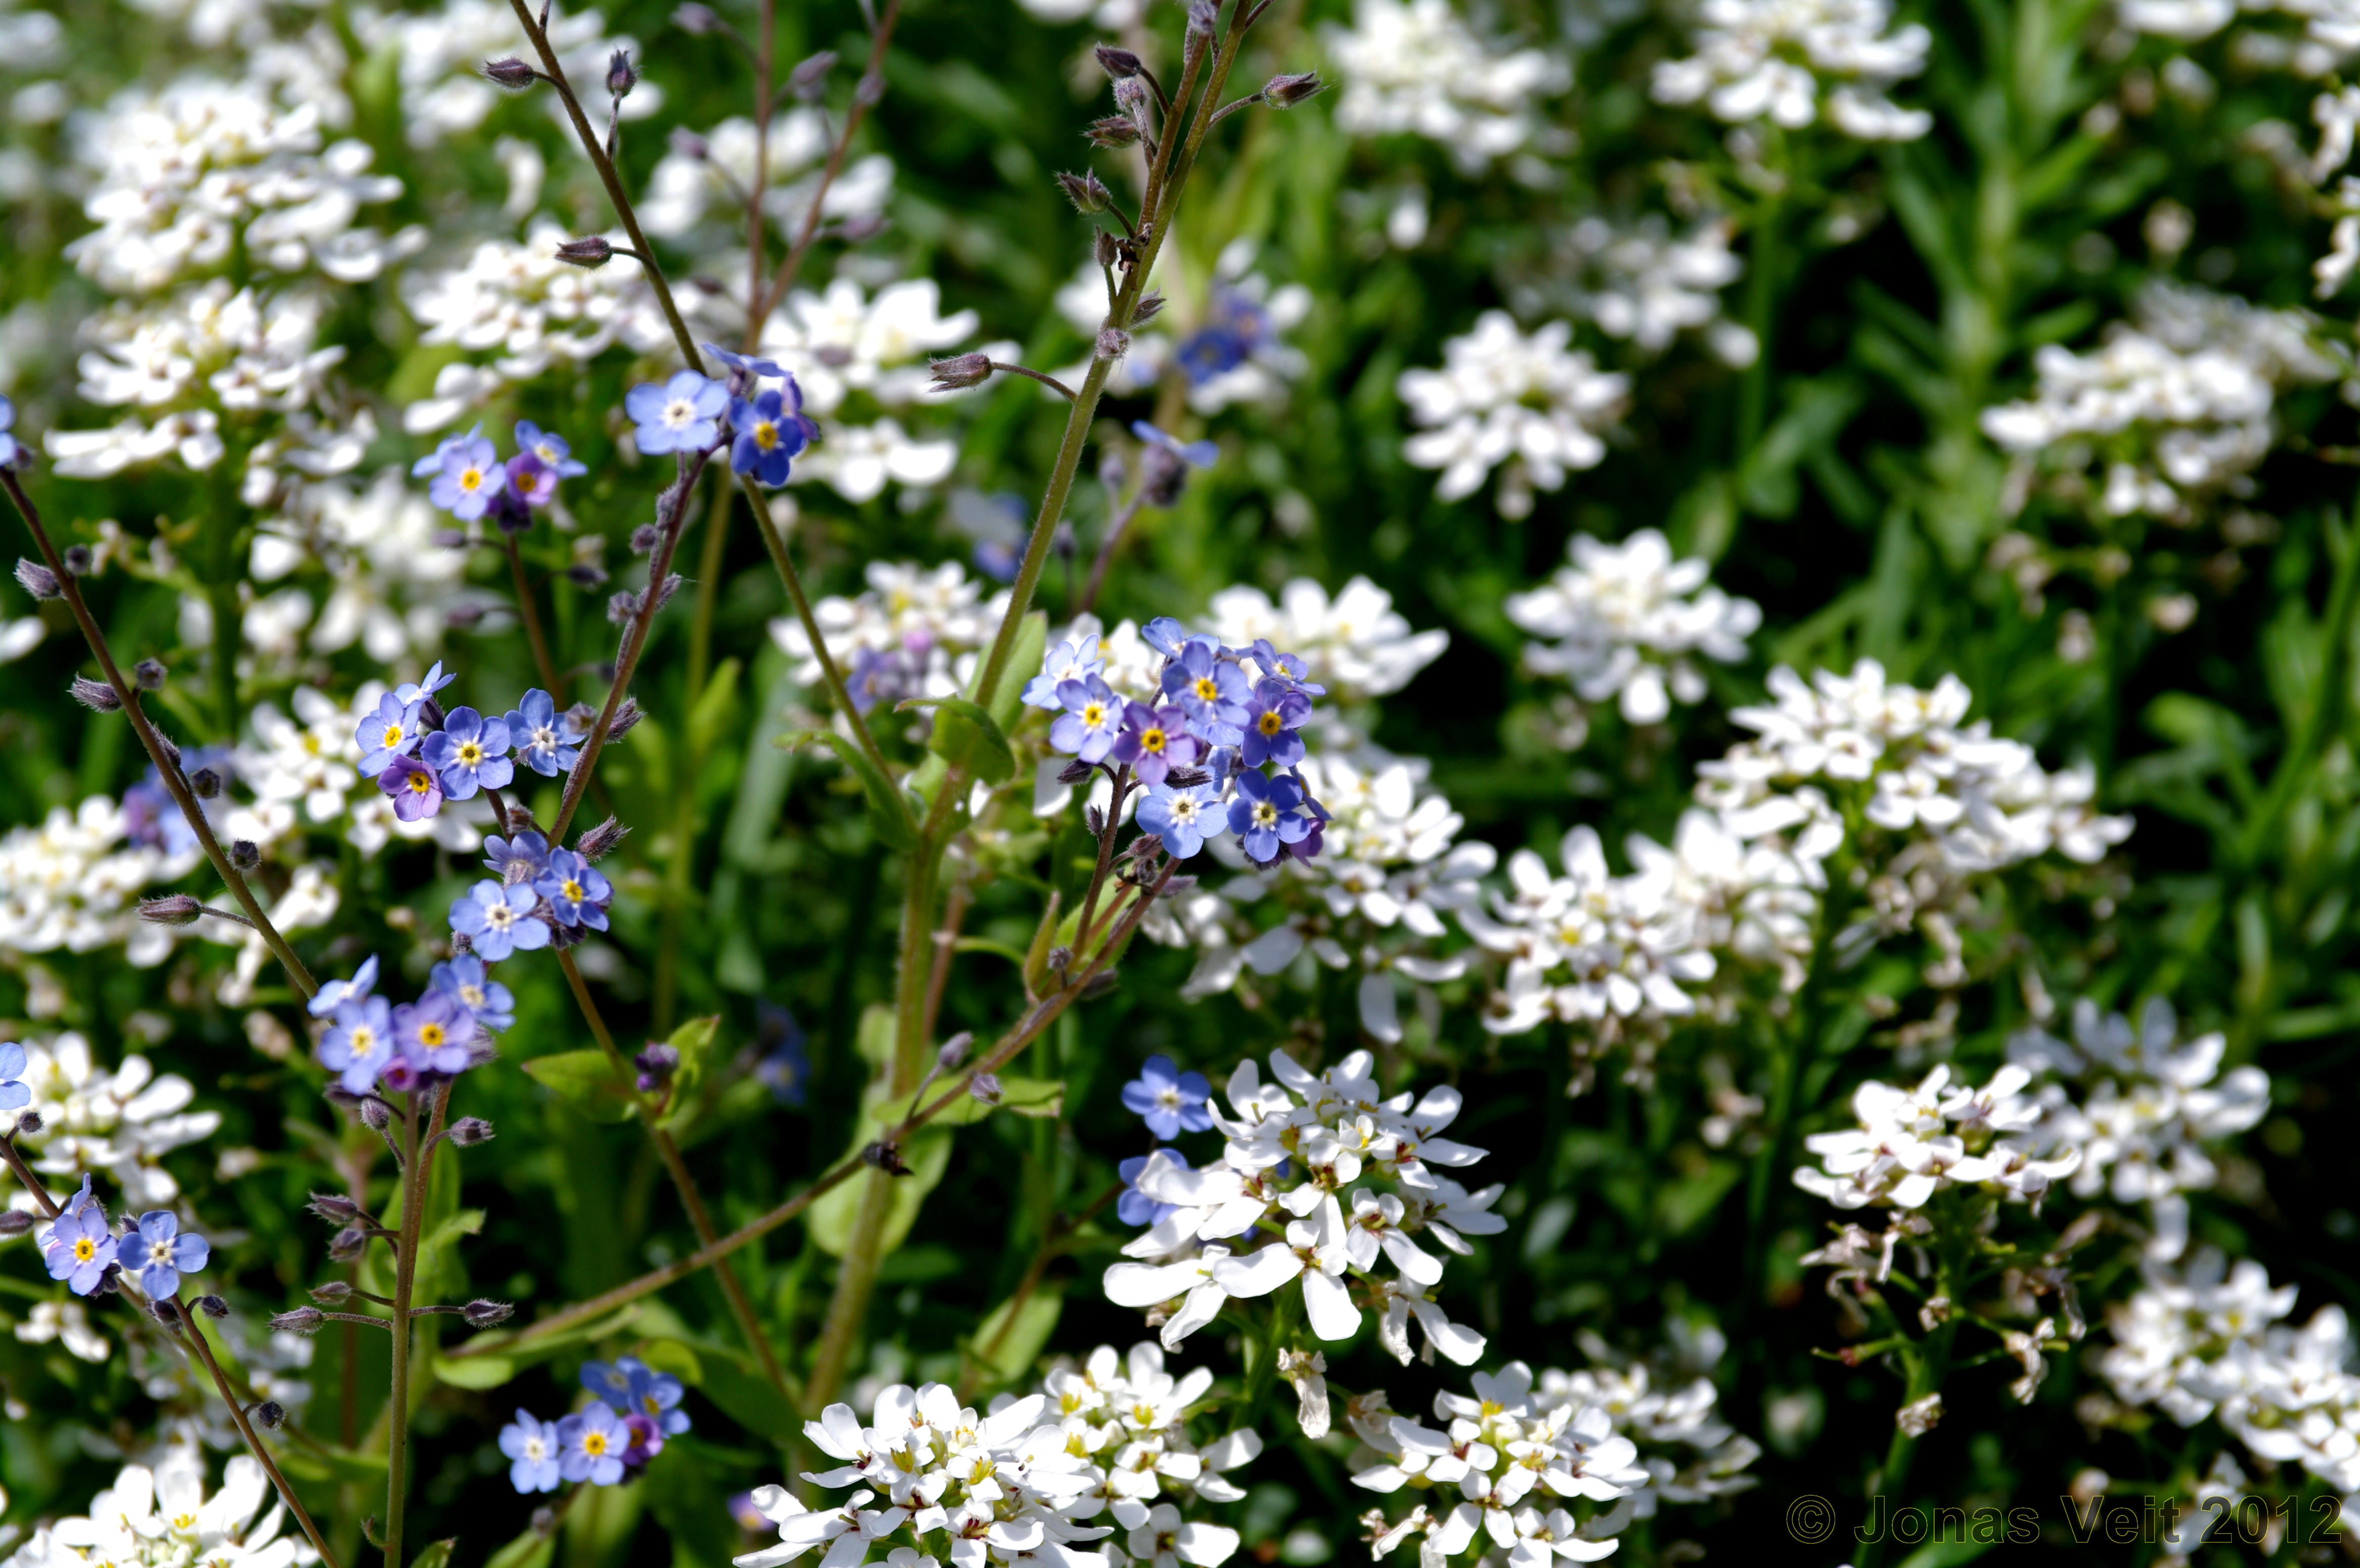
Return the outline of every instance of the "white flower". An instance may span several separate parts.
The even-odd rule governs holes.
[[[440,11],[422,13],[362,13],[355,18],[364,42],[372,51],[388,48],[399,53],[402,117],[411,145],[423,148],[478,127],[505,93],[482,76],[483,62],[517,54],[521,41],[513,9],[499,0],[446,0]],[[602,81],[609,55],[620,49],[639,59],[639,51],[630,37],[606,35],[602,16],[595,9],[570,7],[558,10],[547,26],[552,45],[572,82],[585,83]],[[621,104],[624,120],[639,120],[660,111],[664,98],[660,84],[643,78]],[[553,93],[543,93],[547,113],[571,134],[563,107]]]
[[[1575,225],[1569,236],[1571,252],[1587,282],[1576,308],[1610,336],[1629,341],[1649,355],[1662,352],[1680,331],[1709,329],[1721,316],[1719,291],[1742,276],[1744,265],[1730,249],[1732,225],[1722,220],[1702,223],[1683,236],[1674,237],[1661,214],[1649,214],[1633,226],[1617,227],[1600,216],[1587,217]],[[1711,336],[1716,351],[1741,366],[1751,362],[1752,333],[1734,323],[1724,323],[1726,330]]]
[[[797,460],[792,475],[794,482],[824,482],[853,503],[866,502],[881,494],[889,481],[909,487],[932,487],[948,478],[956,464],[958,445],[952,440],[922,440],[911,434],[894,418],[885,417],[869,425],[830,424],[824,438]]]
[[[939,287],[929,278],[888,283],[868,297],[857,281],[839,276],[821,293],[800,290],[792,292],[765,325],[760,349],[796,375],[808,411],[823,418],[836,413],[848,394],[860,391],[890,408],[919,401],[932,378],[925,356],[959,345],[974,334],[979,319],[972,310],[941,315]],[[830,423],[823,444],[811,449],[813,457],[844,439],[842,427]]]
[[[1393,606],[1391,595],[1358,575],[1332,597],[1313,578],[1290,580],[1275,603],[1262,589],[1241,584],[1213,594],[1200,630],[1229,646],[1245,649],[1261,638],[1306,662],[1309,680],[1327,687],[1330,703],[1356,704],[1397,692],[1448,646],[1448,632],[1439,630],[1416,631]]]
[[[81,953],[124,942],[129,961],[142,967],[158,964],[173,949],[174,929],[137,919],[136,902],[148,886],[187,874],[202,856],[192,839],[169,848],[129,842],[124,809],[113,797],[91,796],[73,811],[55,806],[38,825],[15,828],[0,837],[0,947],[25,954],[61,949]]]
[[[123,1468],[114,1485],[93,1497],[86,1516],[59,1518],[33,1536],[8,1563],[12,1568],[65,1568],[84,1563],[95,1568],[289,1568],[319,1561],[307,1541],[279,1535],[287,1519],[282,1506],[260,1513],[272,1493],[261,1464],[243,1453],[227,1460],[221,1489],[208,1497],[203,1486],[204,1451],[196,1445],[175,1445],[153,1467],[135,1464]]]
[[[1657,724],[1668,716],[1673,701],[1694,705],[1708,690],[1697,656],[1730,664],[1745,657],[1746,641],[1760,625],[1762,612],[1753,601],[1730,597],[1708,582],[1709,564],[1700,558],[1675,561],[1660,531],[1641,529],[1618,547],[1579,533],[1569,543],[1570,564],[1541,587],[1507,598],[1505,614],[1520,628],[1553,641],[1527,645],[1524,660],[1537,672],[1568,675],[1583,702],[1616,700],[1627,722]]]
[[[1490,47],[1471,31],[1445,0],[1356,0],[1352,27],[1329,29],[1325,42],[1343,84],[1335,114],[1338,126],[1355,135],[1416,134],[1438,142],[1470,172],[1524,148],[1543,133],[1546,122],[1534,112],[1537,102],[1566,90],[1572,73],[1564,59],[1539,49],[1502,49]]]
[[[2037,1208],[2049,1185],[2071,1174],[2082,1158],[2079,1149],[2066,1146],[2052,1157],[2039,1158],[2029,1143],[1994,1135],[2017,1133],[2038,1120],[2038,1108],[2020,1094],[2030,1076],[2021,1066],[2004,1067],[1983,1091],[1953,1090],[1948,1065],[1938,1067],[1911,1091],[1870,1080],[1856,1090],[1851,1104],[1858,1127],[1807,1136],[1806,1147],[1821,1158],[1821,1168],[1799,1168],[1792,1174],[1796,1185],[1847,1211],[1875,1204],[1902,1209],[1919,1209],[1935,1192],[1955,1185],[1994,1184],[2008,1197],[2027,1200]]]
[[[1915,22],[1892,31],[1888,0],[1703,0],[1692,56],[1656,63],[1652,87],[1656,101],[1676,105],[1703,102],[1717,119],[1741,125],[1765,119],[1789,130],[1810,126],[1823,115],[1840,133],[1862,140],[1912,140],[1928,134],[1933,120],[1925,111],[1899,109],[1884,95],[1891,86],[1923,71],[1932,39],[1928,28]]]
[[[1245,1255],[1224,1260],[1215,1272],[1215,1279],[1230,1296],[1250,1298],[1266,1295],[1299,1277],[1309,1325],[1318,1337],[1331,1341],[1349,1338],[1360,1326],[1361,1315],[1342,1278],[1349,1264],[1347,1235],[1337,1199],[1330,1193],[1312,1211],[1316,1218],[1295,1220],[1286,1226],[1284,1244],[1273,1243]]]
[[[1591,468],[1604,458],[1606,448],[1600,433],[1611,427],[1629,391],[1628,377],[1598,370],[1589,354],[1568,349],[1571,328],[1565,321],[1547,323],[1527,337],[1503,311],[1484,312],[1471,333],[1446,341],[1443,368],[1404,370],[1396,386],[1420,432],[1404,444],[1404,455],[1414,466],[1445,470],[1435,493],[1443,501],[1459,500],[1478,490],[1492,468],[1507,465],[1499,502],[1502,515],[1513,518],[1530,512],[1532,487],[1552,491],[1561,488],[1568,471]]]
[[[734,115],[695,138],[694,150],[684,149],[679,137],[655,166],[647,193],[636,208],[645,232],[668,240],[684,241],[717,209],[730,239],[742,244],[745,225],[742,193],[754,188],[757,137],[752,120]],[[799,106],[771,117],[768,140],[763,210],[781,237],[790,241],[800,235],[833,139],[824,114],[815,107]],[[849,159],[826,192],[822,215],[836,222],[880,214],[891,193],[894,169],[889,157],[874,154]]]
[[[38,1344],[58,1342],[78,1359],[93,1364],[104,1363],[111,1353],[111,1343],[104,1335],[93,1328],[83,1301],[71,1299],[63,1300],[48,1300],[35,1304],[27,1321],[15,1326],[13,1333],[20,1343]]]

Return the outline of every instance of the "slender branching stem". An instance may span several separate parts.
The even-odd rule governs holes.
[[[194,1354],[207,1370],[246,1444],[268,1475],[280,1497],[327,1568],[338,1568],[337,1560],[316,1525],[253,1427],[239,1395],[233,1388],[197,1321],[185,1304],[176,1298],[155,1303],[159,1312],[176,1316]]]
[[[1076,929],[1078,941],[1085,942],[1093,923],[1093,916],[1110,871],[1115,840],[1118,836],[1121,808],[1129,793],[1132,774],[1127,764],[1119,764],[1113,772],[1108,809],[1099,832],[1098,854],[1093,876],[1086,894]]]
[[[401,1117],[403,1195],[396,1266],[394,1325],[391,1340],[391,1378],[388,1407],[388,1486],[384,1540],[386,1568],[404,1568],[403,1538],[409,1472],[409,1430],[413,1346],[418,1332],[410,1318],[432,1145],[421,1150],[418,1124],[421,1112],[431,1115],[430,1138],[441,1129],[448,1100],[448,1085],[441,1085],[410,1094],[408,1115]]]
[[[502,527],[499,531],[503,546],[510,566],[520,618],[529,638],[538,672],[555,702],[562,707],[567,702],[567,695],[546,637],[534,594],[523,565],[517,536]]]
[[[1145,488],[1143,484],[1137,488],[1109,521],[1087,578],[1083,591],[1075,606],[1074,615],[1087,613],[1094,608],[1115,552],[1127,529],[1143,505]]]
[[[1054,377],[1018,364],[992,360],[988,362],[992,370],[1028,378],[1057,392],[1071,401],[1077,396],[1075,390]]]
[[[126,679],[82,593],[77,577],[68,572],[33,503],[26,495],[14,473],[0,467],[0,488],[5,488],[33,537],[45,563],[55,576],[77,623],[140,741],[205,854],[299,992],[308,1000],[318,988],[309,970],[268,917],[245,876],[232,864],[194,797],[178,762],[145,713],[137,688]]]
[[[22,1185],[33,1197],[44,1218],[54,1222],[62,1212],[16,1146],[12,1137],[0,1137],[0,1162],[5,1162]]]

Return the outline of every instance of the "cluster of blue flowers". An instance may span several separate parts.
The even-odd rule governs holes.
[[[803,395],[795,377],[770,359],[736,355],[708,342],[702,346],[733,372],[726,383],[689,369],[679,370],[664,382],[635,385],[625,397],[624,411],[634,425],[634,440],[642,455],[708,451],[721,443],[725,427],[730,435],[730,466],[734,471],[771,488],[786,484],[793,459],[820,435],[817,423],[803,411]],[[779,380],[779,387],[762,388],[765,378]]]
[[[182,1275],[201,1272],[209,1263],[210,1244],[203,1236],[180,1231],[178,1216],[162,1209],[144,1213],[118,1237],[112,1232],[105,1210],[93,1193],[91,1177],[85,1173],[81,1187],[38,1238],[50,1277],[65,1282],[73,1294],[87,1296],[106,1287],[111,1277],[127,1271],[148,1299],[160,1302],[177,1298]],[[17,1050],[17,1071],[22,1071],[22,1051],[12,1045],[0,1051]]]
[[[1193,858],[1209,838],[1234,831],[1248,860],[1267,867],[1285,854],[1307,861],[1320,851],[1328,813],[1312,795],[1298,769],[1306,751],[1300,733],[1324,687],[1308,681],[1306,663],[1258,639],[1250,648],[1231,649],[1164,616],[1148,623],[1142,635],[1164,657],[1158,705],[1124,700],[1103,679],[1106,660],[1094,635],[1054,646],[1022,696],[1025,704],[1058,714],[1049,732],[1052,745],[1092,765],[1126,765],[1150,793],[1138,807],[1139,825],[1159,838],[1175,859]],[[1200,783],[1175,783],[1170,775],[1180,770],[1209,775]]]
[[[331,1021],[320,1043],[320,1059],[348,1094],[364,1095],[379,1087],[397,1092],[410,1092],[438,1078],[453,1077],[489,1056],[487,1035],[506,1029],[514,1023],[514,998],[506,987],[490,978],[485,960],[474,953],[462,953],[433,967],[426,993],[412,1003],[395,1004],[373,993],[378,972],[377,959],[372,955],[348,978],[326,982],[308,1003],[311,1015]],[[478,1038],[486,1040],[479,1059]]]
[[[566,938],[578,939],[585,931],[608,929],[607,907],[614,893],[611,883],[577,850],[551,847],[544,834],[528,830],[486,839],[486,867],[499,873],[499,880],[482,880],[450,907],[450,929],[465,938],[472,952],[497,962],[519,950],[533,951]]]
[[[1120,1094],[1125,1108],[1141,1116],[1150,1133],[1158,1142],[1170,1141],[1184,1132],[1204,1132],[1213,1125],[1209,1098],[1210,1085],[1202,1072],[1179,1070],[1169,1057],[1159,1054],[1149,1057],[1139,1077],[1126,1083]],[[1118,1218],[1129,1225],[1153,1226],[1174,1211],[1174,1207],[1137,1190],[1135,1184],[1150,1157],[1143,1155],[1120,1161],[1117,1168],[1124,1189],[1117,1203]]]
[[[521,532],[530,525],[533,513],[554,500],[559,480],[585,475],[586,466],[572,457],[569,443],[526,420],[514,426],[518,453],[502,462],[491,439],[482,436],[480,424],[441,442],[434,452],[413,464],[413,477],[431,477],[429,501],[464,522],[488,518],[506,532]]]
[[[601,1401],[553,1422],[541,1420],[522,1409],[499,1436],[500,1450],[511,1460],[510,1480],[519,1494],[553,1492],[563,1481],[611,1486],[637,1475],[663,1448],[666,1439],[689,1431],[691,1419],[678,1408],[684,1390],[679,1380],[628,1355],[612,1364],[590,1362],[580,1370],[581,1383]]]
[[[436,815],[445,799],[466,800],[484,788],[499,789],[512,783],[518,760],[546,778],[574,768],[591,723],[587,707],[560,711],[547,691],[530,689],[503,718],[490,718],[467,706],[443,712],[433,696],[453,681],[438,661],[421,683],[406,683],[387,695],[355,729],[355,740],[364,754],[361,767],[394,802],[395,816],[407,822]]]

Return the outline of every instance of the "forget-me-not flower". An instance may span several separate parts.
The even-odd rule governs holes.
[[[414,757],[399,754],[377,775],[377,782],[380,789],[394,799],[395,815],[401,821],[415,821],[437,814],[444,797],[441,781],[433,770]]]
[[[533,456],[558,478],[578,477],[587,474],[586,466],[571,456],[570,444],[557,434],[546,432],[530,421],[519,421],[513,433],[519,451]]]
[[[540,899],[531,887],[520,884],[506,886],[487,880],[475,883],[469,894],[451,905],[450,927],[471,938],[472,949],[488,961],[500,961],[518,950],[531,951],[547,947],[552,939],[552,927],[531,915]]]
[[[484,959],[471,952],[434,964],[430,975],[429,993],[448,996],[480,1025],[496,1033],[514,1025],[514,997],[508,988],[489,977]]]
[[[561,1447],[561,1474],[565,1480],[610,1486],[622,1479],[624,1468],[622,1454],[630,1446],[631,1435],[619,1416],[610,1408],[601,1403],[563,1419],[557,1425]]]
[[[388,692],[355,729],[355,740],[364,753],[360,769],[366,775],[382,773],[397,756],[413,754],[426,732],[421,721],[421,702],[403,702]]]
[[[27,1066],[27,1056],[20,1044],[13,1042],[0,1043],[0,1111],[12,1111],[27,1105],[33,1097],[29,1084],[21,1081]]]
[[[1218,456],[1218,444],[1209,440],[1184,443],[1145,421],[1133,421],[1131,431],[1134,436],[1142,442],[1161,448],[1185,463],[1198,468],[1209,468]]]
[[[506,491],[502,499],[503,526],[512,525],[510,532],[521,532],[530,522],[531,510],[547,505],[555,497],[558,477],[555,470],[532,453],[525,450],[511,456],[505,465]]]
[[[1265,866],[1275,861],[1281,850],[1300,840],[1311,830],[1312,821],[1299,811],[1305,797],[1300,785],[1290,776],[1270,778],[1251,770],[1237,774],[1237,792],[1229,806],[1229,825],[1250,860]]]
[[[444,673],[442,663],[439,660],[432,663],[423,678],[418,683],[404,683],[396,687],[392,695],[395,700],[404,705],[431,700],[438,692],[451,685],[455,678],[455,674]]]
[[[764,389],[751,399],[738,398],[732,404],[731,422],[735,435],[730,460],[734,472],[752,476],[765,486],[782,486],[790,477],[792,460],[807,446],[816,428],[801,411],[801,389],[790,376],[782,389]]]
[[[1211,783],[1185,788],[1163,783],[1153,785],[1137,808],[1137,820],[1141,828],[1160,838],[1167,852],[1175,860],[1190,859],[1200,851],[1207,838],[1220,836],[1229,828],[1218,800],[1218,787]]]
[[[1190,640],[1163,669],[1160,685],[1164,696],[1180,704],[1192,726],[1201,732],[1212,726],[1226,730],[1234,727],[1221,724],[1218,715],[1223,707],[1240,707],[1251,697],[1251,683],[1236,663],[1219,658],[1218,651],[1203,640]],[[1215,739],[1215,743],[1240,744],[1240,736]]]
[[[126,1238],[132,1247],[140,1288],[153,1300],[170,1300],[179,1291],[180,1275],[201,1272],[209,1261],[210,1245],[202,1235],[180,1233],[178,1217],[169,1211],[156,1210],[141,1215],[135,1238]]]
[[[372,953],[355,971],[349,979],[332,979],[322,983],[308,1004],[308,1011],[313,1017],[325,1017],[333,1014],[346,1001],[357,1001],[367,996],[373,989],[378,971],[377,957]]]
[[[507,839],[488,835],[484,841],[486,858],[482,864],[499,874],[503,884],[532,883],[547,871],[551,850],[545,837],[536,830],[525,830]]]
[[[1184,650],[1192,640],[1191,635],[1175,617],[1160,616],[1150,620],[1141,630],[1141,635],[1150,647],[1168,659],[1180,657]]]
[[[1208,1081],[1203,1074],[1193,1070],[1181,1071],[1166,1055],[1152,1055],[1142,1068],[1140,1077],[1126,1083],[1120,1092],[1124,1107],[1142,1116],[1153,1135],[1169,1141],[1183,1131],[1205,1131],[1212,1125]]]
[[[110,1233],[104,1210],[93,1200],[79,1209],[69,1209],[51,1223],[40,1242],[50,1277],[64,1280],[74,1294],[87,1296],[96,1288],[107,1268],[117,1261],[117,1241]]]
[[[510,743],[508,725],[501,719],[486,718],[472,707],[461,707],[449,713],[443,729],[428,738],[421,751],[423,761],[438,772],[447,797],[461,800],[472,798],[481,787],[499,788],[511,783],[514,769],[508,754]]]
[[[1308,681],[1309,666],[1299,655],[1277,651],[1266,638],[1257,639],[1248,651],[1263,670],[1265,677],[1283,681],[1308,697],[1317,697],[1326,695],[1326,686]]]
[[[693,370],[683,369],[662,383],[641,383],[631,388],[625,399],[625,411],[634,422],[637,445],[644,455],[697,451],[714,445],[719,437],[718,420],[729,403],[727,387]]]
[[[579,1375],[582,1385],[621,1414],[643,1416],[653,1421],[661,1435],[676,1435],[690,1429],[688,1413],[677,1409],[685,1390],[678,1378],[653,1369],[636,1357],[623,1356],[612,1364],[594,1361],[585,1364]]]
[[[558,1423],[540,1420],[519,1408],[514,1422],[501,1430],[498,1441],[502,1453],[512,1460],[509,1475],[513,1487],[520,1494],[552,1492],[562,1482]]]
[[[318,1056],[322,1066],[339,1075],[339,1081],[347,1093],[366,1093],[393,1058],[394,1028],[389,1003],[382,996],[350,996],[336,1008],[333,1024],[322,1036]]]
[[[440,467],[430,486],[428,499],[432,505],[447,510],[462,521],[480,519],[507,488],[507,473],[490,439],[471,434],[455,443],[446,443],[441,453]]]
[[[1153,1227],[1175,1211],[1176,1206],[1158,1201],[1138,1190],[1134,1185],[1150,1160],[1148,1156],[1137,1156],[1119,1162],[1118,1172],[1124,1188],[1117,1202],[1118,1218],[1124,1224]]]
[[[1025,705],[1053,712],[1062,710],[1063,705],[1056,696],[1058,686],[1068,681],[1082,681],[1103,673],[1107,663],[1097,634],[1085,634],[1050,647],[1044,654],[1041,671],[1027,683],[1020,699]]]
[[[1056,695],[1065,711],[1054,721],[1050,734],[1051,744],[1089,763],[1099,762],[1112,748],[1120,730],[1125,707],[1100,675],[1093,674],[1085,679],[1061,683]]]
[[[468,1067],[473,1016],[447,993],[431,990],[417,1001],[393,1010],[395,1050],[414,1073],[456,1074]]]
[[[776,362],[769,358],[740,355],[706,340],[699,345],[731,369],[751,380],[761,378],[786,378],[789,373]]]
[[[1123,729],[1109,753],[1115,761],[1129,764],[1139,780],[1150,785],[1162,784],[1172,768],[1190,766],[1197,760],[1201,743],[1186,730],[1186,714],[1176,705],[1157,709],[1133,701],[1126,706]]]
[[[1297,731],[1312,712],[1312,702],[1298,688],[1281,677],[1269,677],[1257,684],[1248,701],[1224,712],[1222,717],[1243,731],[1242,756],[1248,768],[1271,763],[1283,768],[1292,767],[1305,757],[1305,746]]]
[[[610,883],[576,852],[563,849],[551,851],[547,871],[532,886],[547,901],[552,915],[565,926],[584,926],[601,931],[607,929],[606,905],[613,894]]]
[[[575,732],[547,692],[535,687],[524,693],[504,721],[519,759],[543,777],[552,777],[561,771],[570,771],[579,757],[581,736]]]

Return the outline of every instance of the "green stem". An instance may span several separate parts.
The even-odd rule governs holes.
[[[386,1568],[404,1568],[403,1535],[408,1486],[411,1367],[417,1326],[411,1313],[429,1168],[447,1102],[447,1088],[410,1094],[402,1124],[402,1206],[399,1227],[391,1353],[391,1377],[388,1409],[388,1488],[384,1541]],[[427,1145],[421,1149],[417,1118],[432,1105]]]
[[[1928,1332],[1908,1356],[1909,1374],[1904,1403],[1910,1404],[1939,1392],[1950,1367],[1960,1315],[1956,1310]],[[1907,1506],[1907,1483],[1920,1440],[1896,1425],[1883,1465],[1873,1484],[1874,1493],[1885,1497],[1888,1512]],[[1853,1568],[1877,1568],[1891,1535],[1889,1529],[1876,1541],[1863,1543],[1853,1558]],[[1947,1257],[1937,1272],[1937,1294],[1953,1300],[1954,1272]]]
[[[1743,466],[1751,456],[1765,425],[1773,339],[1776,271],[1781,264],[1780,228],[1786,209],[1783,192],[1767,196],[1754,229],[1747,259],[1746,324],[1754,336],[1756,352],[1741,382],[1735,462]]]
[[[692,732],[687,738],[687,763],[674,788],[675,808],[651,1010],[655,1034],[667,1035],[674,1022],[681,949],[693,879],[695,844],[699,828],[697,779],[701,776],[707,753],[707,738]],[[714,618],[733,491],[727,485],[716,485],[701,547],[690,635],[684,701],[692,715],[703,701],[710,671]]]

